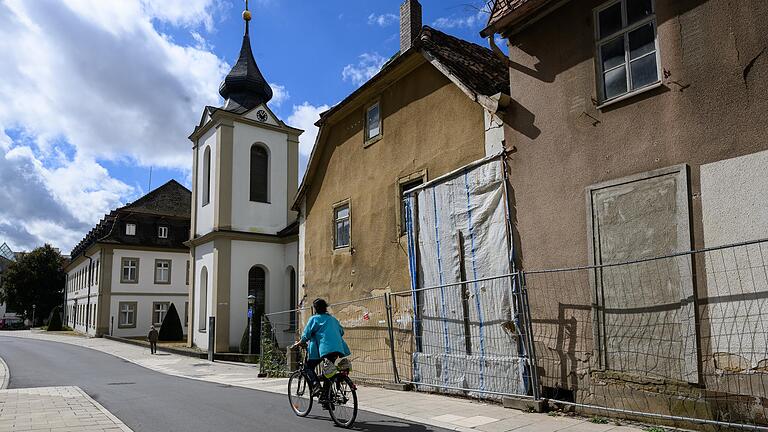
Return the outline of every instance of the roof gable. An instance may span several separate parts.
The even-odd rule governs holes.
[[[403,68],[410,68],[406,74],[414,70],[414,55],[427,61],[463,91],[467,96],[485,109],[494,113],[503,108],[503,104],[507,101],[510,85],[507,64],[489,49],[447,34],[427,26],[423,26],[422,31],[412,47],[403,53],[399,53],[384,65],[380,71],[341,102],[322,114],[316,125],[320,127],[309,160],[305,173],[291,209],[298,211],[299,202],[305,191],[320,162],[318,156],[325,139],[327,124],[336,115],[357,107],[367,100],[363,97],[373,88],[396,81],[390,78]]]

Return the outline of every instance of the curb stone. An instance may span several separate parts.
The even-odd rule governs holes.
[[[5,361],[0,356],[0,390],[4,390],[8,387],[10,379],[10,370]]]

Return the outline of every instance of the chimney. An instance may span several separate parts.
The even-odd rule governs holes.
[[[408,50],[421,32],[422,24],[422,8],[418,0],[405,0],[403,4],[400,7],[400,52],[403,53]]]

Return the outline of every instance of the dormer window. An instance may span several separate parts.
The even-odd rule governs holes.
[[[166,226],[159,226],[158,229],[158,238],[165,239],[169,238],[168,237],[168,234],[169,228]]]
[[[136,234],[136,224],[134,223],[127,223],[125,226],[125,232],[127,236],[135,236]]]

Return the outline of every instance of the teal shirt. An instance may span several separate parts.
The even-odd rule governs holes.
[[[314,315],[309,319],[302,335],[302,341],[307,342],[308,348],[309,359],[319,359],[328,354],[335,352],[340,352],[344,358],[352,353],[342,338],[344,332],[343,328],[337,319],[328,313]]]

